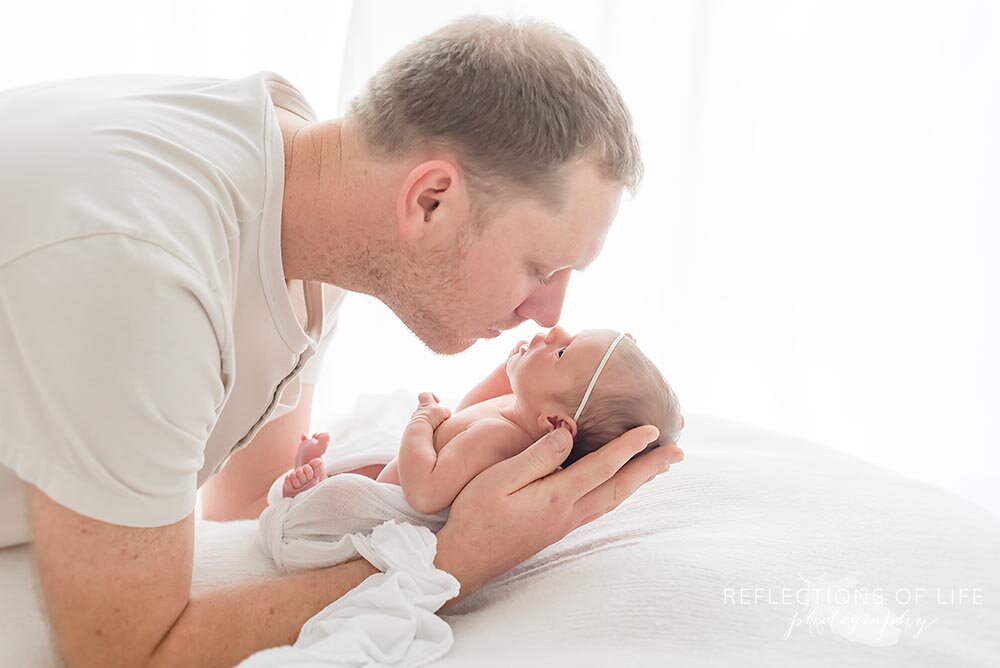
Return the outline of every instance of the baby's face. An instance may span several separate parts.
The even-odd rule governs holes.
[[[541,414],[545,413],[566,412],[572,417],[578,406],[562,406],[557,402],[556,397],[578,385],[589,381],[608,348],[619,333],[611,330],[584,330],[573,336],[557,325],[547,333],[540,333],[509,357],[506,368],[513,392],[524,408]],[[607,367],[602,374],[600,382],[608,372]]]

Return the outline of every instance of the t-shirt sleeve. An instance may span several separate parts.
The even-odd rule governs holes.
[[[220,353],[228,345],[221,302],[204,277],[181,258],[155,244],[118,234],[98,234],[43,247],[0,267],[0,378],[4,378],[0,411],[0,462],[58,503],[88,517],[110,523],[138,527],[161,526],[179,521],[194,510],[197,475],[203,464],[205,444],[225,399]]]

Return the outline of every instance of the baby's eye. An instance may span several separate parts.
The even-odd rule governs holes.
[[[565,347],[560,349],[559,349],[556,354],[557,354],[557,358],[561,358],[563,355],[566,349]]]
[[[541,285],[546,286],[552,283],[553,277],[551,276],[539,275],[538,280]]]

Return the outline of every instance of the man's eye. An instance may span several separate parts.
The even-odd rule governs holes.
[[[567,348],[562,348],[557,351],[557,358],[561,358],[563,355],[566,349]]]

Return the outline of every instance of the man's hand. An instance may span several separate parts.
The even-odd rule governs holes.
[[[460,598],[448,602],[446,608],[574,530],[615,508],[639,487],[683,458],[683,452],[674,444],[659,447],[639,457],[631,458],[659,436],[655,427],[647,425],[633,429],[565,469],[556,471],[571,450],[572,437],[564,428],[555,430],[516,456],[492,466],[472,480],[454,501],[446,524],[439,532],[436,565],[455,576],[463,586]]]

